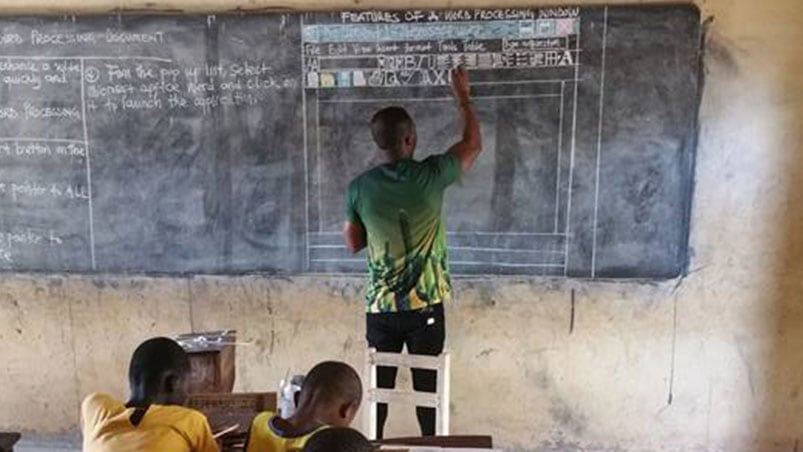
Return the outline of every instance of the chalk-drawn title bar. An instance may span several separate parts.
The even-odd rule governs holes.
[[[303,40],[310,43],[349,42],[427,41],[436,40],[484,40],[507,39],[557,38],[576,34],[579,27],[579,18],[567,18],[565,19],[548,19],[487,21],[444,23],[356,24],[343,25],[339,24],[321,24],[305,25],[303,29]]]
[[[332,19],[344,24],[375,23],[422,23],[445,22],[482,21],[515,20],[527,20],[557,18],[575,18],[580,16],[580,9],[576,7],[555,7],[557,8],[531,9],[484,9],[433,11],[412,10],[408,11],[341,11],[338,16]]]

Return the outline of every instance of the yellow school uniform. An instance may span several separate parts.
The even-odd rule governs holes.
[[[317,432],[328,427],[324,426],[320,427],[304,435],[298,436],[288,436],[273,424],[274,418],[276,418],[276,414],[270,411],[261,413],[254,418],[250,430],[246,452],[284,452],[301,450],[309,439]]]
[[[81,408],[82,420],[83,448],[84,452],[203,452],[219,452],[207,420],[200,412],[179,406],[150,405],[138,426],[133,425],[130,419],[135,408],[126,408],[123,403],[105,394],[92,394],[85,399]]]

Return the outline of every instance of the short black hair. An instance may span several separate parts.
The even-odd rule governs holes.
[[[326,428],[313,435],[306,443],[302,452],[370,452],[375,450],[374,446],[369,442],[367,438],[358,431],[348,428]]]
[[[183,376],[189,372],[190,368],[189,358],[183,348],[174,340],[164,337],[156,337],[145,341],[137,347],[132,356],[129,368],[129,381],[132,391],[137,389],[146,393],[153,394],[158,392],[164,376],[171,374],[178,376]]]
[[[360,402],[362,398],[362,385],[360,377],[354,369],[346,363],[335,361],[325,361],[314,366],[306,376],[303,382],[299,399],[299,403],[307,403],[314,397],[319,401],[325,403],[351,402],[355,401]]]
[[[413,119],[404,108],[393,106],[378,111],[372,118],[370,124],[371,131],[374,141],[380,149],[391,151],[397,150],[402,141],[408,134],[412,132],[414,125]]]

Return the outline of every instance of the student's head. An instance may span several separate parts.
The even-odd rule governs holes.
[[[318,422],[337,427],[348,427],[353,420],[359,408],[362,397],[362,386],[360,378],[356,371],[349,365],[341,362],[327,361],[316,365],[306,376],[299,397],[299,410],[305,409],[314,412]]]
[[[377,146],[384,151],[395,160],[412,157],[415,151],[417,143],[417,136],[415,124],[413,120],[406,110],[400,107],[389,107],[381,110],[376,113],[371,120],[370,125],[373,138]]]
[[[373,452],[375,449],[367,439],[358,431],[348,428],[330,428],[319,431],[306,442],[302,452]]]
[[[187,354],[178,343],[170,339],[162,337],[156,337],[148,340],[139,345],[133,354],[129,368],[129,381],[132,401],[165,404],[181,405],[186,402],[189,379],[189,360]]]

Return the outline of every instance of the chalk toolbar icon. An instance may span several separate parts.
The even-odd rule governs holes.
[[[342,71],[337,73],[337,87],[351,87],[352,83],[351,72],[349,71]]]
[[[322,73],[320,76],[320,86],[324,88],[328,88],[335,87],[336,83],[334,74],[330,73]]]
[[[354,71],[352,75],[353,85],[353,86],[358,87],[362,87],[367,86],[367,81],[365,77],[365,75],[363,71]]]
[[[309,72],[307,75],[307,87],[312,88],[318,88],[319,86],[320,81],[319,80],[319,76],[317,72]]]
[[[532,20],[528,20],[524,21],[519,21],[519,34],[521,38],[531,38],[535,36],[535,22]]]

